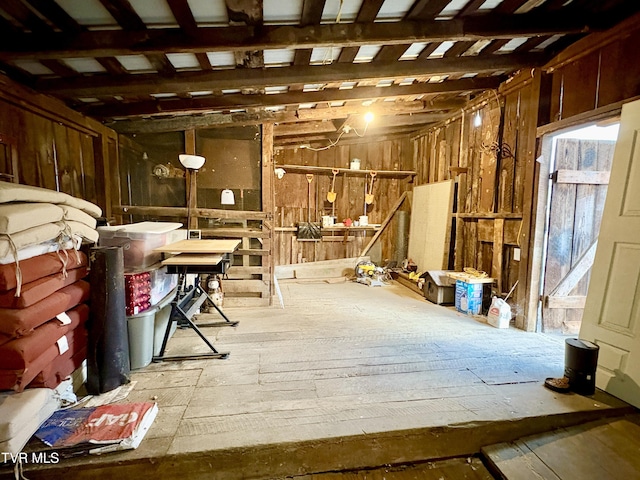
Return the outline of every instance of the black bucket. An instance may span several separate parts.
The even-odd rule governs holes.
[[[578,394],[587,395],[592,395],[595,391],[595,383],[599,346],[593,343],[575,338],[566,339],[565,352],[565,369],[564,374],[569,380],[570,389]]]

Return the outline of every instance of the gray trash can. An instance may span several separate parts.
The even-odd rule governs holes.
[[[158,320],[164,320],[165,329],[171,310],[171,303],[174,298],[176,293],[176,289],[174,289],[156,305],[138,314],[127,317],[127,322],[129,341],[130,369],[139,369],[147,366],[151,363],[154,353],[155,348],[156,324]]]

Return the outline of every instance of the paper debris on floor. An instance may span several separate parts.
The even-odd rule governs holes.
[[[106,405],[126,399],[134,388],[137,382],[133,381],[125,385],[122,385],[108,392],[98,395],[89,397],[84,403],[84,408]]]

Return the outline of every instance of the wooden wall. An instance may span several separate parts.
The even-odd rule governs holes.
[[[488,92],[469,103],[462,113],[414,138],[414,153],[417,172],[417,184],[431,183],[453,178],[457,184],[457,197],[456,202],[453,269],[459,271],[469,267],[486,272],[497,281],[495,285],[497,293],[506,293],[518,282],[512,304],[517,315],[516,324],[521,328],[527,328],[524,317],[529,227],[531,221],[533,178],[535,167],[535,135],[539,110],[540,72],[525,72],[505,84],[496,92]],[[478,126],[475,119],[479,115],[481,122]]]
[[[544,179],[536,160],[538,140],[545,134],[570,126],[617,116],[624,102],[640,97],[640,52],[637,48],[640,38],[640,16],[636,16],[606,32],[590,35],[564,51],[540,70],[524,71],[501,86],[496,93],[488,93],[470,102],[462,113],[414,138],[414,152],[418,185],[456,177],[458,188],[454,264],[456,271],[468,266],[485,271],[497,279],[497,291],[504,293],[518,281],[512,304],[516,313],[516,326],[528,330],[536,328],[538,298],[541,233],[534,230],[543,228],[538,217],[544,213],[544,200],[538,212],[538,178]],[[474,127],[473,117],[478,110],[482,114],[482,127]],[[521,260],[515,260],[518,251]]]
[[[370,182],[371,178],[368,174],[370,170],[391,172],[398,171],[413,171],[412,145],[408,138],[376,142],[371,140],[365,143],[343,143],[333,148],[317,152],[307,149],[294,148],[277,150],[274,155],[275,168],[288,165],[318,167],[326,167],[325,171],[315,173],[311,185],[311,203],[309,204],[308,185],[303,167],[286,173],[282,179],[275,179],[275,223],[276,227],[275,264],[279,265],[342,258],[357,257],[373,236],[374,229],[335,229],[330,232],[325,231],[321,242],[299,241],[295,238],[297,222],[307,222],[309,205],[311,221],[320,221],[322,215],[332,215],[333,207],[326,199],[331,186],[332,177],[331,168],[349,168],[351,158],[361,159],[361,175],[338,173],[335,183],[336,198],[335,213],[338,223],[349,217],[354,221],[364,214],[365,192],[365,182]],[[380,172],[375,178],[373,185],[374,202],[366,207],[369,224],[381,224],[404,192],[411,189],[412,176],[384,175]],[[396,251],[397,227],[395,222],[391,222],[378,239],[381,261],[393,259]]]
[[[109,165],[117,160],[117,134],[94,120],[82,116],[55,99],[36,93],[0,75],[0,144],[5,152],[9,152],[1,166],[0,179],[61,191],[97,204],[102,208],[106,216],[110,216],[111,198],[111,178]]]
[[[550,103],[552,123],[631,99],[640,95],[640,53],[637,48],[640,41],[640,16],[636,15],[607,32],[593,34],[568,48],[547,64],[544,68],[552,77],[552,85]]]

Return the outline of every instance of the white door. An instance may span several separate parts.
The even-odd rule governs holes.
[[[594,342],[600,347],[596,377],[596,386],[635,406],[640,408],[640,100],[623,106],[619,135],[615,150],[610,180],[590,283],[579,338]]]

